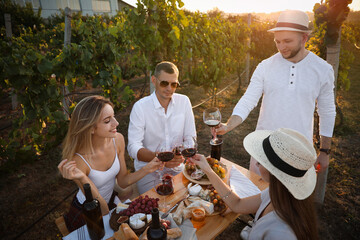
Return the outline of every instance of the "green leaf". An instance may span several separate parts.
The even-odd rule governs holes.
[[[100,71],[99,76],[101,77],[99,78],[106,79],[110,78],[110,73],[106,71]]]
[[[31,49],[29,49],[25,52],[27,53],[25,54],[27,59],[29,59],[29,60],[34,62],[37,58],[37,56],[33,50]]]
[[[37,67],[40,73],[44,74],[47,73],[51,72],[53,66],[51,62],[48,60],[44,58]]]
[[[116,38],[118,37],[118,33],[117,35],[118,31],[118,28],[113,26],[112,26],[108,28],[109,33]]]

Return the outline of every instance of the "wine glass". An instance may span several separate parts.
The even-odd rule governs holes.
[[[220,110],[216,107],[212,107],[204,110],[203,115],[203,120],[205,124],[212,128],[214,128],[220,124],[221,122],[221,114]],[[211,141],[212,143],[216,143],[219,141],[217,137],[215,129],[212,129],[213,134],[213,138]]]
[[[166,144],[166,142],[164,142],[159,144],[156,150],[156,157],[161,161],[164,163],[169,161],[173,159],[174,158],[174,154],[171,147]]]
[[[183,144],[183,148],[181,152],[182,155],[186,158],[190,158],[194,156],[195,155],[197,151],[197,146],[198,148],[196,137],[190,136],[186,137],[185,138]]]
[[[174,139],[172,145],[172,150],[175,156],[182,156],[181,151],[182,151],[184,147],[183,146],[183,139],[182,137],[178,137]],[[182,171],[183,169],[183,164],[180,164],[179,166],[172,168],[173,171],[178,172]]]
[[[155,190],[161,197],[162,195],[162,200],[159,204],[159,207],[161,211],[166,212],[170,205],[166,203],[166,196],[170,195],[174,192],[173,183],[173,176],[170,174],[165,174],[160,178],[162,179],[155,179],[155,185],[154,183]]]

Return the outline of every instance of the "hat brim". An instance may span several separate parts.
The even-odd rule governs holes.
[[[303,30],[294,28],[286,27],[275,27],[277,28],[273,28],[266,31],[270,32],[285,31],[292,31],[306,33],[310,33],[313,31],[311,30]]]
[[[316,182],[316,174],[314,166],[313,166],[307,171],[303,177],[294,177],[283,172],[271,164],[266,155],[264,151],[262,146],[263,140],[269,136],[273,131],[265,130],[258,130],[251,133],[245,137],[243,144],[247,152],[254,158],[283,184],[296,199],[301,200],[305,199],[311,195],[315,188]]]

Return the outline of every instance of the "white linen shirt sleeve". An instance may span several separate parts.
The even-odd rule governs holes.
[[[324,79],[321,86],[319,95],[317,99],[317,110],[319,117],[319,134],[326,137],[332,137],[335,123],[336,111],[334,95],[334,73],[333,69],[329,64],[329,69],[325,75],[324,73]]]
[[[130,115],[130,119],[128,131],[128,152],[130,156],[134,159],[137,159],[137,154],[140,149],[144,147],[143,145],[143,141],[145,132],[145,117],[144,113],[141,108],[139,102],[136,102],[133,107]]]
[[[241,117],[243,122],[247,118],[249,114],[257,105],[259,100],[263,93],[264,85],[264,71],[265,71],[262,63],[260,63],[255,70],[251,78],[250,83],[247,88],[246,92],[244,94],[240,99],[236,105],[233,111],[232,115],[236,115]]]
[[[186,104],[185,111],[185,121],[184,132],[183,136],[191,136],[196,137],[196,129],[194,116],[191,103],[188,97],[186,97],[187,101],[184,103]]]

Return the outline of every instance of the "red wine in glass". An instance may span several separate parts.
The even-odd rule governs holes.
[[[189,158],[195,155],[196,153],[196,148],[187,148],[183,150],[182,150],[181,154],[185,157]]]
[[[169,184],[162,184],[158,186],[157,185],[156,191],[159,195],[163,195],[164,196],[169,195],[173,193],[173,187]]]
[[[173,188],[172,177],[170,174],[166,174],[162,176],[161,183],[156,187],[156,191],[159,195],[163,195],[164,196],[172,194],[174,190]]]
[[[213,128],[219,125],[221,121],[221,115],[220,110],[216,107],[212,107],[205,109],[203,113],[203,120],[205,124],[212,128]],[[216,133],[216,131],[213,136],[212,142],[217,142],[218,140]]]
[[[163,162],[167,162],[173,159],[174,157],[174,153],[169,151],[165,152],[161,152],[157,154],[157,158],[161,161]]]
[[[212,119],[204,121],[205,124],[210,127],[215,127],[219,125],[220,124],[220,120],[217,120]]]

